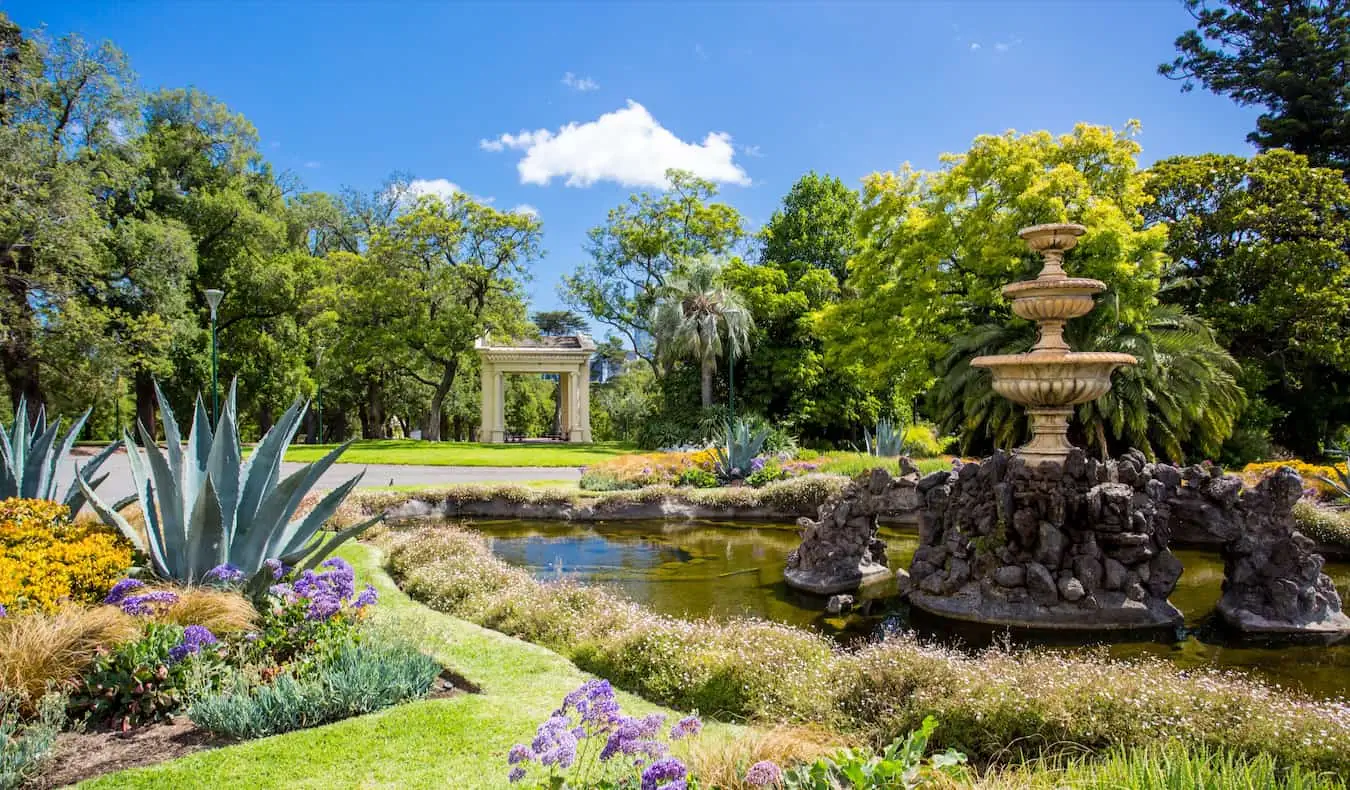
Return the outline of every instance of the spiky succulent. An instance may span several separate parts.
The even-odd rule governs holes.
[[[1350,451],[1333,445],[1328,452],[1328,456],[1341,459],[1342,466],[1338,467],[1334,465],[1331,468],[1337,479],[1324,475],[1317,475],[1318,479],[1333,488],[1340,497],[1350,499]]]
[[[70,452],[90,413],[89,409],[75,421],[62,437],[60,418],[48,427],[44,408],[40,407],[33,423],[29,424],[26,398],[21,397],[15,413],[15,419],[9,431],[0,430],[0,500],[14,497],[58,501],[68,507],[72,516],[80,510],[85,501],[85,494],[73,479],[61,500],[57,499],[58,463]],[[91,490],[106,480],[107,474],[91,480],[106,460],[122,443],[115,442],[91,458],[82,468],[77,466],[75,476],[85,481]]]
[[[714,447],[716,472],[720,478],[727,480],[743,478],[750,473],[752,460],[760,453],[771,430],[766,427],[755,429],[750,421],[740,418],[734,422],[727,422],[725,429],[725,440],[722,445]]]
[[[200,395],[186,446],[182,444],[179,428],[161,391],[156,388],[166,442],[162,451],[145,425],[139,425],[140,446],[126,436],[137,498],[147,525],[143,535],[87,489],[90,503],[104,521],[118,529],[150,558],[155,574],[186,583],[202,581],[211,570],[227,563],[249,576],[248,589],[256,595],[273,583],[273,571],[267,560],[279,560],[283,565],[309,569],[321,563],[337,546],[380,520],[378,516],[325,539],[317,533],[363,476],[364,471],[323,496],[307,514],[296,516],[303,499],[347,447],[345,443],[318,460],[281,479],[282,459],[306,412],[306,405],[297,399],[244,460],[241,454],[235,407],[235,389],[232,385],[213,434]]]
[[[867,450],[870,455],[881,457],[896,457],[904,454],[905,436],[905,431],[903,423],[898,427],[890,420],[884,418],[878,421],[875,434],[868,434],[865,430],[865,439],[867,446]]]

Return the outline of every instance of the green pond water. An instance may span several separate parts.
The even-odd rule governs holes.
[[[1209,667],[1242,671],[1319,696],[1350,697],[1350,640],[1334,645],[1236,641],[1214,622],[1212,613],[1220,595],[1224,567],[1216,552],[1177,550],[1186,569],[1170,599],[1185,615],[1186,627],[1174,633],[1136,635],[1132,641],[1103,644],[1107,636],[1018,633],[931,620],[911,613],[894,598],[894,585],[869,586],[860,610],[841,617],[825,613],[826,598],[789,589],[781,579],[786,556],[799,542],[793,525],[655,521],[582,524],[552,521],[477,521],[471,525],[486,536],[495,554],[511,564],[531,569],[540,579],[567,578],[610,586],[654,611],[685,617],[748,615],[816,630],[848,643],[874,637],[888,629],[911,629],[934,641],[976,647],[996,641],[1056,650],[1102,650],[1118,658],[1158,657],[1184,668]],[[887,531],[884,536],[892,568],[907,567],[917,544],[917,535]],[[1350,598],[1350,564],[1328,564],[1326,568],[1344,598]]]

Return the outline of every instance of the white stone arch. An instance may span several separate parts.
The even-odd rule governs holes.
[[[498,443],[506,441],[504,403],[505,375],[513,373],[530,374],[559,373],[562,402],[562,434],[567,442],[588,443],[592,441],[589,408],[590,360],[596,345],[588,335],[549,336],[497,345],[488,333],[474,342],[481,364],[481,420],[478,438],[480,442]]]

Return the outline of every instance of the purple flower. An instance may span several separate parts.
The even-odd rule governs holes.
[[[268,591],[271,595],[284,598],[291,596],[294,592],[292,586],[284,583],[276,584],[269,587]]]
[[[746,783],[757,787],[775,787],[782,781],[782,771],[776,764],[770,761],[760,761],[751,766],[745,777]]]
[[[173,592],[166,590],[156,590],[138,595],[128,596],[121,600],[121,608],[126,614],[135,615],[146,615],[153,614],[156,605],[170,605],[178,601],[178,596]]]
[[[144,588],[145,584],[139,580],[131,578],[124,578],[116,583],[111,589],[102,603],[111,605],[120,604],[127,596],[133,590]]]
[[[352,607],[356,609],[360,609],[378,603],[378,594],[375,588],[371,585],[367,584],[363,591],[359,594],[353,602]]]
[[[525,768],[517,766],[510,771],[508,779],[512,783],[516,783],[525,777],[526,773]]]
[[[268,559],[264,561],[264,568],[271,572],[274,581],[279,581],[285,574],[287,569],[279,559]]]
[[[512,765],[532,760],[534,755],[530,748],[522,744],[517,744],[509,751],[507,762]]]
[[[660,731],[665,721],[665,715],[653,712],[639,721],[639,732],[642,737],[647,738],[655,737]]]
[[[181,643],[170,649],[170,659],[173,664],[183,660],[188,656],[198,654],[204,646],[216,644],[218,640],[213,633],[203,626],[196,625],[186,627]]]
[[[3,604],[0,604],[0,617],[7,617],[7,611]]]
[[[684,717],[671,728],[670,735],[671,740],[678,740],[699,734],[703,726],[701,720],[695,716]]]
[[[312,621],[322,621],[328,619],[339,612],[343,603],[336,597],[327,593],[320,593],[310,598],[306,615],[306,619]]]
[[[222,583],[229,584],[238,583],[243,581],[245,577],[244,571],[229,563],[224,563],[209,570],[203,577],[203,581],[218,581]]]
[[[540,725],[535,738],[531,745],[541,764],[547,766],[556,765],[564,769],[570,767],[575,760],[577,741],[571,731],[572,724],[570,718],[563,716],[554,716]]]
[[[642,775],[641,790],[677,790],[686,786],[685,779],[687,775],[687,769],[679,759],[672,757],[667,757],[654,762],[643,771]]]
[[[755,473],[761,471],[765,466],[766,462],[764,458],[756,456],[758,457],[753,458],[750,464],[751,473]]]

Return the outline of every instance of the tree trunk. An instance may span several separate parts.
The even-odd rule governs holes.
[[[143,425],[153,438],[156,434],[156,425],[155,418],[157,405],[153,378],[147,371],[138,371],[134,378],[136,420]],[[139,429],[135,426],[131,426],[131,433],[139,437]]]
[[[275,421],[271,408],[260,405],[258,415],[259,435],[259,439],[274,427]]]
[[[10,324],[4,334],[5,340],[0,346],[0,366],[10,393],[11,406],[16,408],[21,397],[26,398],[29,419],[34,421],[45,400],[40,381],[39,361],[34,353],[34,341],[35,319],[32,308],[28,300],[28,289],[23,276],[11,276],[6,278],[6,294],[11,303],[8,319]],[[16,270],[16,275],[23,275],[18,270],[21,265],[12,252],[5,250],[3,254],[4,268]]]
[[[702,364],[701,377],[701,396],[703,408],[708,408],[713,405],[712,394],[712,388],[715,365],[714,361],[709,359],[705,359]]]
[[[376,380],[371,380],[367,387],[367,398],[361,409],[362,439],[382,439],[387,438],[387,424],[383,401],[382,384]]]
[[[444,401],[453,386],[459,365],[457,357],[444,366],[441,380],[434,390],[430,405],[430,409],[425,426],[424,439],[431,441],[440,441],[442,436],[443,412]]]

